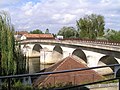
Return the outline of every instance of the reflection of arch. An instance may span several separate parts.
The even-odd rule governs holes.
[[[61,47],[59,46],[61,45],[55,45],[55,48],[54,46],[53,51],[60,52],[58,53],[63,54],[63,51]]]
[[[101,62],[107,65],[115,64],[119,64],[117,60],[112,56],[107,55],[102,57],[101,57],[98,63],[99,66],[100,63]],[[113,71],[114,71],[114,67],[110,67]]]
[[[33,48],[34,51],[40,52],[40,49],[42,49],[42,46],[38,44],[35,44]]]
[[[79,48],[78,48],[74,50],[72,54],[73,55],[74,55],[82,59],[87,63],[87,58],[84,52]]]

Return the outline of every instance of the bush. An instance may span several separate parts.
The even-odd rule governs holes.
[[[24,85],[19,81],[17,81],[13,86],[13,90],[33,90],[33,87],[29,85]]]

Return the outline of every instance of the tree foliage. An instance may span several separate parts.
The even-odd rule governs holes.
[[[24,59],[26,59],[21,51],[21,49],[20,51],[18,47],[15,54],[16,66],[16,74],[24,74],[26,71],[26,60]]]
[[[49,29],[47,28],[45,32],[45,34],[49,34]]]
[[[75,38],[77,34],[77,32],[74,27],[65,27],[65,26],[59,30],[58,35],[61,35],[65,38]]]
[[[120,41],[120,31],[113,30],[111,29],[107,29],[105,34],[105,38],[107,38],[107,40],[112,41]]]
[[[37,29],[29,32],[32,34],[42,34],[43,32],[41,30]]]
[[[0,35],[1,47],[1,57],[2,55],[1,60],[1,66],[2,70],[0,71],[2,71],[2,75],[6,75],[13,74],[15,69],[15,64],[14,66],[15,62],[14,64],[15,60],[14,62],[14,55],[13,57],[14,53],[14,46],[13,42],[14,42],[13,38],[14,36],[13,31],[13,27],[12,27],[10,19],[6,12],[0,12],[0,28],[1,32],[0,30],[1,36]]]
[[[77,21],[77,26],[79,34],[80,39],[81,38],[96,39],[98,37],[102,37],[104,34],[104,25],[105,27],[104,17],[100,15],[92,14],[90,15],[86,15],[85,17],[81,18]]]
[[[15,56],[16,51],[15,48],[14,32],[14,28],[11,23],[11,21],[9,15],[5,12],[0,12],[0,42],[1,40],[0,45],[1,58],[0,69],[1,69],[0,72],[1,72],[0,74],[3,75],[11,75],[16,73],[16,64],[18,57]]]

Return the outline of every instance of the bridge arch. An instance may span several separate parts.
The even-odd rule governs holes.
[[[61,45],[55,45],[54,49],[53,47],[52,56],[52,62],[55,63],[61,60],[62,60],[63,56],[63,51],[61,47],[59,46]]]
[[[58,53],[63,54],[63,51],[61,47],[59,46],[61,45],[55,45],[55,48],[54,46],[53,51],[60,52]]]
[[[107,55],[102,57],[99,59],[99,60],[97,65],[100,66],[109,65],[114,64],[118,64],[118,62],[113,56]],[[114,71],[114,67],[105,67],[107,68],[96,69],[99,74],[105,75],[112,74]]]
[[[33,47],[32,51],[35,51],[40,52],[40,49],[42,49],[42,46],[39,44],[35,44]]]
[[[115,64],[119,64],[119,63],[113,56],[107,55],[102,57],[101,57],[98,63],[99,67],[100,66],[103,64],[108,65]],[[109,67],[113,70],[111,71],[114,71],[114,67]]]
[[[83,59],[85,63],[87,63],[87,59],[86,54],[81,50],[83,49],[78,48],[76,49],[72,52],[72,55],[74,55],[82,59],[82,61]]]

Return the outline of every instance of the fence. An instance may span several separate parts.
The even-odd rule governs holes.
[[[54,88],[54,90],[62,90],[75,88],[79,88],[83,86],[95,84],[99,83],[113,80],[117,80],[118,78],[119,82],[119,90],[120,90],[120,78],[119,77],[120,75],[117,75],[120,73],[117,71],[120,71],[120,64],[112,64],[114,65],[101,66],[95,67],[85,68],[81,68],[69,70],[65,70],[53,72],[45,72],[41,73],[27,74],[16,75],[6,76],[0,76],[0,84],[1,86],[3,82],[1,81],[6,80],[7,84],[8,82],[7,86],[7,90],[11,90],[12,86],[12,81],[11,83],[12,79],[18,79],[23,78],[23,82],[26,82],[26,77],[29,84],[32,84],[31,79],[31,77],[39,76],[43,75],[56,74],[62,73],[75,72],[88,70],[101,68],[110,67],[114,67],[114,72],[115,78],[106,80],[104,80],[96,82],[89,83],[78,85],[67,87],[61,88],[63,87],[59,88]]]

